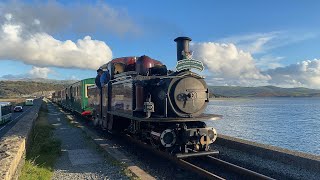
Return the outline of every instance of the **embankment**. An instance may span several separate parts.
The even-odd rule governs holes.
[[[30,134],[34,124],[34,120],[38,117],[38,113],[42,102],[42,100],[37,100],[33,107],[0,139],[0,179],[3,180],[17,179],[20,170],[24,162],[26,150],[28,143]]]

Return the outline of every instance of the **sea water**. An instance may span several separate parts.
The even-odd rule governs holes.
[[[211,100],[206,110],[206,113],[210,113],[223,115],[223,119],[216,121],[206,121],[207,125],[215,127],[218,133],[230,136],[248,140],[261,143],[312,154],[320,155],[320,98],[284,98],[244,98],[222,99],[215,99]]]

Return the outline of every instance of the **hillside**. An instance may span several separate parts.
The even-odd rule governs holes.
[[[37,78],[20,78],[16,79],[4,80],[6,82],[14,81],[14,82],[18,81],[29,82],[37,82],[44,83],[57,84],[61,84],[66,85],[74,83],[80,80],[57,80],[53,79]]]
[[[37,81],[39,82],[31,81],[0,81],[0,97],[16,97],[32,95],[37,94],[37,95],[42,93],[43,92],[47,92],[61,89],[65,88],[68,84],[72,84],[69,82],[67,83],[63,81],[62,80],[60,84],[59,81],[52,82],[46,83],[48,82],[43,82]]]
[[[248,87],[232,86],[209,86],[210,97],[216,97],[220,98],[227,97],[311,97],[320,96],[320,90],[304,88],[282,88],[274,86]],[[49,94],[53,91],[62,89],[75,82],[75,80],[62,80],[40,79],[22,79],[24,80],[4,81],[0,81],[0,97],[19,97],[23,96],[34,95],[38,96],[42,94]]]
[[[214,94],[218,94],[222,96],[231,97],[309,97],[320,96],[320,90],[304,88],[282,88],[274,86],[249,87],[231,86],[209,86],[209,88],[210,92]]]

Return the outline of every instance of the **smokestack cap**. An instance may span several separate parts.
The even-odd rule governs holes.
[[[173,40],[176,42],[186,40],[192,41],[192,39],[188,37],[177,37],[177,38]]]
[[[177,38],[173,40],[176,42],[177,46],[177,61],[181,60],[185,58],[185,55],[190,53],[189,50],[189,43],[191,40],[191,38],[187,37],[177,37]]]

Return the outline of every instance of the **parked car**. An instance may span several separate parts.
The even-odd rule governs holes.
[[[21,106],[15,106],[14,108],[14,112],[22,112],[23,111],[23,107]]]

